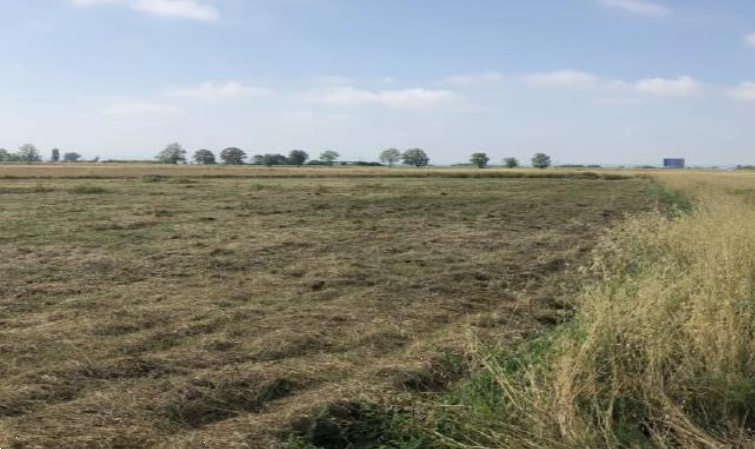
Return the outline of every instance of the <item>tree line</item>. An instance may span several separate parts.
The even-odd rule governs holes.
[[[332,166],[338,162],[340,154],[331,150],[322,151],[318,159],[311,159],[306,151],[294,149],[287,155],[272,153],[252,156],[250,164],[267,166],[282,165],[300,166],[305,165],[325,165]],[[403,151],[396,148],[389,148],[380,153],[379,158],[380,162],[392,167],[401,161],[404,165],[414,166],[418,168],[429,165],[430,158],[425,151],[419,148],[414,148]],[[178,142],[169,145],[155,157],[161,163],[171,164],[188,163],[187,151]],[[219,152],[219,158],[222,163],[228,165],[243,165],[248,157],[245,151],[235,147],[229,147]],[[205,149],[196,150],[191,158],[194,163],[211,165],[219,163],[215,155],[211,150]],[[551,157],[543,153],[536,153],[531,160],[532,166],[536,168],[547,168],[551,166]],[[470,163],[479,168],[484,168],[488,166],[490,159],[485,152],[476,152],[471,155]],[[515,168],[520,166],[518,159],[513,157],[508,157],[503,160],[504,167]],[[361,163],[363,165],[379,165],[381,164]]]
[[[43,158],[39,150],[32,144],[23,144],[16,152],[12,152],[4,148],[0,148],[0,163],[7,162],[23,162],[28,163],[41,162]],[[51,162],[58,162],[60,161],[72,163],[82,161],[82,155],[76,152],[68,152],[61,154],[60,150],[56,148],[51,150],[50,159]]]
[[[301,166],[306,165],[323,165],[332,166],[339,162],[340,154],[329,149],[320,153],[318,158],[313,160],[305,150],[293,149],[286,155],[275,153],[253,155],[249,164],[266,166],[283,165]],[[380,163],[371,163],[357,162],[356,165],[387,165],[391,167],[399,163],[419,168],[429,165],[431,159],[423,149],[413,148],[402,151],[396,148],[390,148],[381,152],[379,156]],[[209,149],[200,149],[194,152],[190,160],[197,164],[210,164],[241,165],[247,163],[248,156],[246,152],[236,147],[228,147],[219,152],[218,157]],[[41,162],[43,158],[39,150],[33,144],[24,144],[14,153],[0,147],[0,162],[19,162],[30,163]],[[171,143],[155,157],[158,162],[168,164],[189,163],[188,153],[180,143]],[[82,161],[82,155],[76,152],[61,153],[59,149],[53,148],[49,160],[53,162],[61,162],[73,163]],[[476,152],[471,155],[469,163],[480,168],[486,168],[491,160],[486,152]],[[550,156],[543,153],[536,153],[532,158],[531,163],[534,168],[548,168],[552,164]],[[511,156],[503,159],[503,165],[509,168],[515,168],[520,166],[519,160]],[[95,158],[92,162],[98,162],[100,158]]]

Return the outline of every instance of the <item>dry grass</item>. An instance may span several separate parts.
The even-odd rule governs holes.
[[[621,178],[625,172],[620,170],[591,170],[553,169],[549,170],[488,168],[483,170],[472,168],[427,167],[419,169],[408,167],[366,167],[344,166],[327,167],[317,166],[289,167],[285,166],[269,167],[248,165],[238,166],[212,165],[119,164],[98,163],[94,164],[78,163],[76,164],[0,164],[0,179],[122,179],[149,177],[228,178],[328,178],[339,177],[362,178],[408,178],[413,177],[480,178],[515,178],[538,177],[565,178]]]
[[[425,436],[411,442],[411,447],[504,448],[675,448],[686,449],[755,447],[755,207],[755,178],[752,174],[678,173],[661,174],[663,181],[699,200],[695,212],[670,218],[660,214],[643,214],[630,218],[604,238],[596,250],[590,272],[596,280],[580,297],[576,316],[571,324],[523,347],[517,354],[509,351],[479,352],[480,371],[448,400],[457,407],[431,407],[432,416],[420,424],[427,426]]]
[[[277,179],[201,179],[180,169],[181,176],[144,183],[142,169],[118,166],[130,179],[86,180],[24,179],[0,181],[0,357],[0,448],[279,447],[288,427],[326,405],[360,397],[385,398],[408,389],[430,390],[444,387],[457,367],[444,368],[442,353],[459,352],[468,337],[513,341],[552,323],[560,312],[548,278],[586,255],[601,229],[629,210],[648,210],[653,185],[649,180],[373,178]]]

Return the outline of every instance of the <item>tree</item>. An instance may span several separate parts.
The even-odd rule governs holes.
[[[394,148],[390,148],[385,150],[381,153],[379,157],[380,161],[387,164],[392,167],[401,160],[401,153],[398,149]]]
[[[289,154],[288,161],[291,165],[302,166],[309,158],[309,154],[302,150],[293,149]]]
[[[195,152],[193,156],[193,160],[198,164],[206,164],[210,165],[216,163],[216,158],[212,151],[205,149],[200,149]]]
[[[12,160],[13,159],[13,155],[4,148],[0,148],[0,162],[7,162]]]
[[[519,162],[517,158],[513,157],[506,157],[508,158],[504,158],[503,162],[506,167],[511,169],[519,167]]]
[[[41,157],[38,151],[34,145],[30,144],[23,144],[19,149],[17,156],[18,160],[25,162],[37,162],[41,161]]]
[[[410,149],[404,152],[402,156],[403,163],[406,165],[413,165],[418,168],[424,166],[428,165],[430,160],[424,150],[417,148],[413,148],[415,149]]]
[[[186,163],[186,150],[178,143],[173,143],[169,145],[162,151],[156,157],[160,163],[171,164]]]
[[[275,154],[269,153],[263,155],[261,161],[262,165],[269,167],[275,165],[288,165],[289,161],[284,155],[280,154]]]
[[[254,155],[252,159],[252,164],[255,165],[263,165],[264,160],[264,156],[262,155]]]
[[[486,167],[490,159],[489,158],[486,153],[482,152],[478,152],[471,155],[470,162],[476,166],[481,169]]]
[[[340,154],[334,151],[330,150],[325,150],[327,151],[322,152],[320,156],[320,160],[327,164],[327,165],[332,166],[340,156]]]
[[[243,165],[244,161],[247,157],[246,153],[242,150],[234,147],[230,147],[225,149],[220,153],[220,157],[226,165]]]
[[[53,148],[51,152],[51,159],[50,157],[51,162],[58,162],[60,159],[60,150],[56,148]]]
[[[63,155],[63,161],[67,163],[74,163],[79,162],[82,157],[81,154],[74,152],[68,152]]]
[[[536,153],[532,158],[532,166],[536,168],[543,169],[547,168],[551,166],[551,157],[546,154],[542,153]]]

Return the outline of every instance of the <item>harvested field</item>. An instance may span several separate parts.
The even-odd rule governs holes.
[[[194,448],[282,448],[291,429],[312,429],[310,418],[329,406],[366,397],[378,400],[409,391],[440,390],[457,375],[453,361],[474,340],[516,341],[560,318],[558,277],[592,248],[596,235],[626,212],[653,208],[656,186],[650,179],[574,179],[332,178],[228,179],[144,176],[159,173],[119,176],[127,179],[0,179],[0,447],[28,448]],[[110,177],[113,173],[92,172],[90,177]],[[323,442],[323,448],[348,447]],[[5,168],[5,176],[20,172]]]
[[[547,171],[535,169],[507,169],[493,168],[482,170],[474,168],[427,167],[418,169],[407,167],[360,167],[356,166],[310,167],[242,165],[182,165],[160,164],[78,163],[74,164],[0,164],[0,179],[122,179],[152,177],[174,178],[179,177],[202,178],[337,178],[425,178],[430,177],[453,178],[535,178],[618,179],[629,176],[627,171],[619,170],[596,170],[551,169]],[[632,171],[635,175],[641,171]]]

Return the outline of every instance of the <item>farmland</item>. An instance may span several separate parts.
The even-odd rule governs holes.
[[[310,169],[306,176],[255,177],[253,171],[234,177],[214,177],[190,167],[162,169],[122,166],[67,168],[18,166],[3,168],[0,178],[0,397],[0,447],[133,448],[241,447],[280,448],[294,429],[321,447],[344,447],[322,435],[313,417],[332,404],[367,399],[380,402],[398,395],[443,390],[461,375],[461,360],[472,343],[513,344],[562,320],[569,275],[584,259],[604,230],[630,212],[654,209],[657,204],[658,185],[650,179],[465,178],[439,175],[383,177],[380,170]]]

